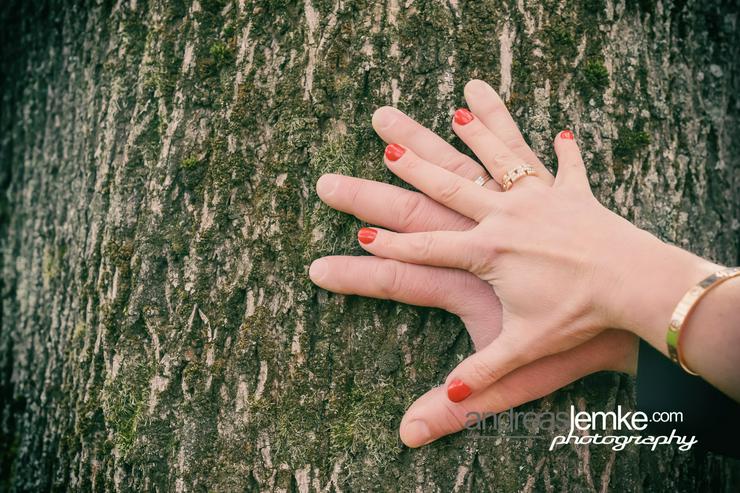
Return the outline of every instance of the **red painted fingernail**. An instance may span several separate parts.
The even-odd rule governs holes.
[[[377,234],[377,230],[370,228],[361,228],[358,232],[357,236],[359,241],[364,244],[368,244],[373,242]]]
[[[458,379],[454,379],[448,386],[447,390],[448,398],[453,402],[459,402],[467,398],[471,394],[471,390],[465,383]]]
[[[560,133],[560,137],[563,139],[572,140],[574,139],[574,135],[572,131],[568,130],[565,130]]]
[[[456,111],[454,115],[454,121],[460,125],[465,125],[472,121],[474,118],[473,114],[469,110],[462,108]]]
[[[385,154],[388,160],[392,161],[396,161],[405,153],[405,149],[401,146],[396,144],[389,144],[385,150]]]

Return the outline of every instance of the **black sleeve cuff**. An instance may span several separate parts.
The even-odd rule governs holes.
[[[683,422],[661,423],[650,422],[646,433],[658,435],[669,434],[674,429],[681,435],[695,435],[698,441],[697,448],[734,457],[740,457],[740,441],[733,437],[740,436],[740,405],[700,378],[687,373],[647,343],[641,340],[639,348],[637,376],[637,407],[650,417],[654,411],[679,411],[683,413]]]

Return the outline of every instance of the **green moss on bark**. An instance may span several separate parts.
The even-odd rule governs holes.
[[[573,3],[481,2],[251,2],[189,1],[105,3],[84,9],[51,2],[37,13],[32,2],[15,2],[23,15],[10,15],[0,6],[0,47],[13,56],[0,57],[2,93],[0,153],[13,172],[0,171],[2,187],[3,322],[0,328],[0,390],[14,398],[0,403],[0,471],[11,471],[16,490],[142,490],[247,491],[334,489],[345,491],[558,490],[637,489],[646,483],[659,491],[714,489],[705,464],[695,457],[590,449],[586,467],[582,450],[568,449],[553,455],[538,441],[476,439],[476,433],[460,433],[417,451],[401,446],[396,432],[403,412],[413,400],[438,383],[472,347],[459,318],[438,310],[326,293],[307,279],[307,264],[323,254],[365,255],[354,239],[360,220],[326,207],[315,194],[315,180],[323,173],[349,174],[405,186],[382,163],[383,144],[369,122],[376,107],[393,103],[464,150],[450,129],[451,110],[466,103],[460,93],[467,79],[478,76],[509,92],[507,103],[537,151],[547,158],[555,131],[573,127],[589,163],[597,195],[620,211],[728,263],[738,255],[733,235],[711,237],[681,221],[684,213],[705,230],[726,230],[740,208],[729,189],[740,152],[728,132],[737,88],[732,26],[722,21],[728,8],[699,3],[665,4],[664,14],[588,0]],[[526,409],[557,411],[584,400],[592,411],[630,404],[630,380],[613,375],[575,383]],[[666,148],[677,155],[657,177],[641,156],[661,154]],[[654,472],[668,459],[680,479],[665,482]],[[502,38],[511,39],[510,53],[500,48]],[[511,73],[500,64],[511,55]],[[700,122],[707,134],[689,131]],[[631,184],[651,182],[649,190]]]

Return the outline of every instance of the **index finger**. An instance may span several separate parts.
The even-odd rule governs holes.
[[[435,133],[417,122],[396,108],[386,106],[377,109],[373,115],[372,122],[374,129],[385,142],[390,144],[395,143],[411,149],[421,158],[474,182],[479,177],[488,177],[487,170],[473,159],[459,151]],[[501,190],[500,186],[493,180],[488,180],[483,187],[495,190]]]

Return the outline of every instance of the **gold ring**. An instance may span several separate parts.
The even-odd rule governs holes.
[[[535,176],[537,171],[531,166],[526,164],[522,164],[504,173],[502,180],[502,187],[504,191],[508,191],[513,185],[516,181],[525,176]]]
[[[487,182],[491,180],[490,176],[479,175],[474,181],[475,184],[480,186],[484,186]]]

